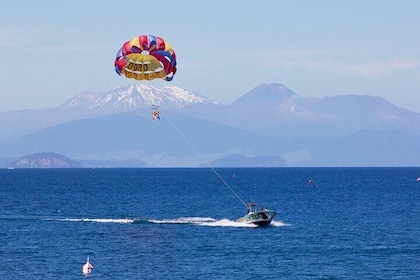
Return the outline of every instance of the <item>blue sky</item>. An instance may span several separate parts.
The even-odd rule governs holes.
[[[327,96],[354,94],[380,96],[394,104],[420,113],[420,1],[401,0],[397,1],[279,1],[218,1],[163,1],[49,0],[41,1],[6,0],[1,3],[3,13],[0,17],[0,56],[3,66],[0,70],[0,112],[24,109],[37,109],[59,106],[74,95],[88,91],[103,92],[120,85],[138,83],[115,74],[113,63],[116,53],[122,44],[135,36],[151,34],[161,37],[170,42],[177,54],[178,70],[172,82],[156,81],[144,82],[154,86],[175,85],[200,94],[222,104],[229,104],[256,86],[261,83],[282,83],[301,96],[320,98]]]

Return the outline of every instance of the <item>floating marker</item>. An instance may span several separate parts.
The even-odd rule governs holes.
[[[89,257],[87,257],[87,261],[85,265],[84,264],[82,270],[83,274],[90,274],[92,272],[93,268],[92,264],[89,261]]]

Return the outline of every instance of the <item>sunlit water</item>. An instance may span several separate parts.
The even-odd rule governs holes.
[[[279,212],[270,226],[263,228],[234,222],[247,211],[245,206],[210,169],[78,169],[56,170],[0,170],[0,279],[83,279],[82,268],[88,255],[94,268],[88,278],[103,279],[420,279],[420,182],[415,182],[420,175],[420,168],[276,168],[270,169],[216,169],[220,175],[244,202],[257,202],[262,207],[268,207]],[[307,185],[310,178],[313,185]]]

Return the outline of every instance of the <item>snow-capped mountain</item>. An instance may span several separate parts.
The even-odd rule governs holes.
[[[24,110],[0,113],[0,144],[46,127],[71,121],[84,119],[124,112],[137,111],[144,116],[150,116],[150,113],[152,105],[159,105],[162,110],[177,110],[190,107],[194,107],[194,105],[209,106],[218,106],[217,103],[196,93],[181,88],[176,86],[166,86],[162,88],[158,88],[143,84],[131,85],[119,86],[107,92],[87,92],[78,94],[66,101],[60,106],[56,108],[49,108],[38,110]]]
[[[59,107],[39,110],[28,110],[0,113],[0,158],[16,158],[27,154],[50,151],[85,160],[139,160],[149,166],[193,166],[201,164],[202,159],[193,155],[190,148],[166,120],[171,120],[187,138],[193,139],[197,149],[211,161],[234,154],[250,157],[275,156],[285,159],[288,165],[327,166],[409,166],[418,165],[417,156],[420,150],[420,114],[400,108],[379,97],[354,95],[327,97],[320,99],[300,96],[281,84],[260,84],[230,105],[221,105],[197,94],[179,87],[169,86],[161,88],[145,85],[120,86],[103,93],[88,92],[77,95]],[[150,118],[151,105],[158,105],[167,118],[154,123]]]
[[[153,106],[151,105],[161,106],[167,108],[181,108],[196,104],[217,104],[216,102],[192,92],[176,86],[166,86],[162,88],[157,88],[152,86],[141,84],[136,85],[120,86],[107,92],[101,93],[88,92],[79,94],[64,103],[61,107],[72,108],[95,110],[103,110],[115,112],[128,111]]]

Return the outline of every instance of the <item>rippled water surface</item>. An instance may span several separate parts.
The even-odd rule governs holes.
[[[103,279],[420,279],[420,182],[415,181],[420,175],[420,168],[270,168],[266,169],[216,169],[228,186],[210,169],[77,169],[55,170],[0,170],[0,279],[84,279],[81,269],[88,255],[94,268],[88,278]],[[240,224],[234,221],[245,213],[246,209],[242,202],[257,202],[262,207],[268,207],[278,212],[271,226],[261,228]],[[313,185],[307,185],[310,178]]]

